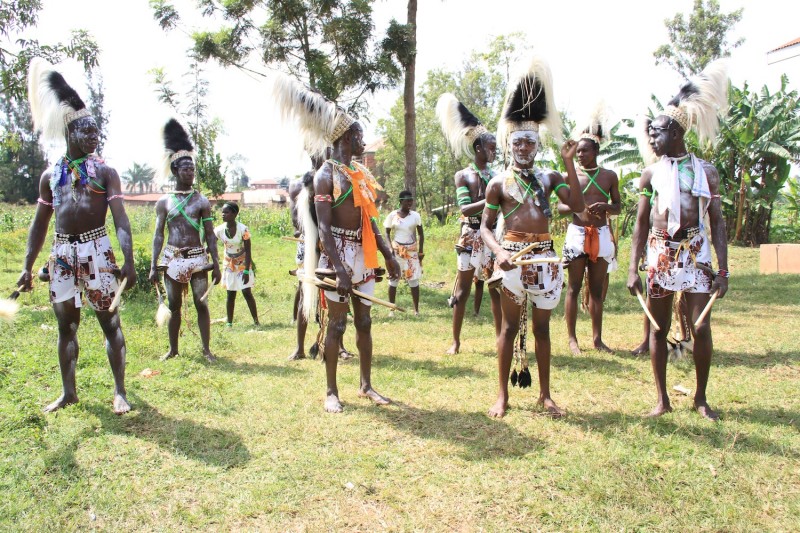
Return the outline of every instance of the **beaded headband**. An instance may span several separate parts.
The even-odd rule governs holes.
[[[179,150],[171,155],[169,160],[170,164],[174,163],[177,160],[186,157],[190,158],[194,158],[193,152],[185,150]]]
[[[85,117],[92,116],[92,113],[86,107],[77,111],[65,113],[64,118],[64,124],[67,125],[74,121]]]
[[[512,133],[518,131],[530,131],[539,132],[539,123],[531,120],[526,121],[522,121],[518,122],[508,121],[508,133]]]
[[[356,121],[353,117],[347,114],[342,112],[337,117],[335,125],[333,131],[330,136],[329,139],[330,144],[332,144],[342,136]]]
[[[471,129],[465,134],[470,144],[473,144],[479,137],[485,133],[489,133],[483,124],[479,124]]]
[[[688,114],[683,110],[678,107],[672,105],[668,105],[661,114],[661,115],[669,117],[675,120],[682,127],[684,131],[689,131],[690,122]]]
[[[599,145],[601,144],[601,138],[597,135],[586,132],[581,134],[578,139],[579,141],[583,139],[587,139],[593,141]]]

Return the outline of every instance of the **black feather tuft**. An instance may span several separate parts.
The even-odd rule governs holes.
[[[176,119],[170,119],[164,127],[163,134],[165,148],[177,152],[181,150],[193,151],[194,149],[188,134],[181,124]]]
[[[458,104],[458,110],[461,121],[465,127],[473,127],[481,124],[480,120],[465,107],[460,101]]]
[[[681,88],[677,95],[671,99],[667,104],[673,106],[678,106],[680,102],[693,95],[699,94],[700,90],[695,84],[691,82],[686,82]]]
[[[528,366],[522,369],[519,375],[519,379],[518,380],[520,388],[526,388],[531,387],[532,383],[532,378]]]
[[[510,379],[512,386],[516,386],[518,381],[518,376],[516,368],[511,372]]]
[[[513,122],[529,121],[542,122],[548,115],[545,91],[538,79],[533,76],[524,76],[519,82],[512,92],[507,104],[504,114],[506,119]]]
[[[50,87],[57,96],[60,102],[70,107],[75,111],[77,111],[87,107],[78,94],[66,81],[61,74],[55,71],[51,71],[47,80]]]

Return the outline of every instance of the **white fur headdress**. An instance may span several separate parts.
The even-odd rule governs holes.
[[[318,93],[311,90],[288,76],[276,72],[272,77],[270,84],[271,99],[278,110],[281,118],[285,122],[295,121],[303,139],[305,147],[311,156],[324,156],[327,148],[342,136],[355,123],[356,119]]]
[[[552,86],[552,76],[549,64],[541,57],[535,54],[530,61],[512,80],[505,98],[500,121],[498,127],[497,142],[504,154],[507,149],[509,135],[516,131],[539,131],[539,126],[543,125],[547,131],[557,142],[561,143],[561,120],[555,104]]]
[[[31,60],[28,72],[28,98],[35,129],[42,133],[42,141],[63,141],[67,132],[67,126],[72,122],[91,115],[85,104],[78,94],[66,81],[60,73],[55,70],[53,66],[45,60],[37,57]]]
[[[476,116],[472,113],[451,93],[443,93],[438,99],[436,107],[436,114],[439,120],[446,139],[451,149],[456,157],[463,155],[471,158],[475,155],[473,146],[475,142],[481,135],[490,133]]]
[[[165,151],[162,160],[160,180],[167,180],[172,174],[171,165],[179,159],[187,157],[195,160],[194,148],[189,135],[185,128],[175,118],[171,118],[165,125],[162,132]]]

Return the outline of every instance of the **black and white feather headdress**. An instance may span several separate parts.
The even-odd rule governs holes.
[[[666,116],[678,123],[686,133],[692,128],[696,133],[700,142],[714,142],[720,126],[719,117],[727,113],[728,61],[724,59],[718,59],[708,64],[700,74],[689,79],[658,116]],[[640,152],[647,163],[656,159],[649,142],[648,128],[651,121],[641,116],[636,126]]]
[[[161,167],[161,179],[168,179],[172,174],[171,167],[173,163],[179,159],[187,157],[194,160],[195,156],[194,151],[194,147],[191,141],[189,134],[180,122],[174,118],[170,118],[165,125],[162,132],[164,145],[164,154]]]
[[[72,122],[91,115],[85,104],[78,94],[66,81],[60,73],[55,70],[53,66],[45,60],[37,57],[31,60],[28,72],[28,98],[35,129],[42,133],[42,141],[63,141],[67,132],[67,126]]]
[[[557,142],[561,142],[561,119],[555,105],[552,86],[552,75],[548,63],[540,56],[534,56],[530,61],[512,80],[505,98],[497,135],[499,147],[505,154],[508,144],[508,136],[515,131],[539,131],[539,126],[543,125],[547,131]]]
[[[469,157],[474,157],[474,143],[481,135],[489,133],[487,129],[476,116],[472,113],[451,93],[443,93],[438,99],[436,107],[436,114],[439,120],[446,139],[456,158],[462,155]]]
[[[357,121],[342,108],[337,106],[318,93],[313,91],[290,77],[277,72],[272,78],[270,85],[271,98],[279,112],[281,119],[285,122],[295,122],[307,150],[311,156],[319,156],[324,157],[327,149],[346,132]]]

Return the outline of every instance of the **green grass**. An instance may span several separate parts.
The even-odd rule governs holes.
[[[83,313],[78,380],[80,404],[46,416],[40,409],[60,394],[54,318],[43,285],[20,299],[23,307],[15,323],[0,325],[0,530],[320,530],[711,530],[715,531],[796,530],[800,507],[800,361],[798,304],[800,276],[758,276],[758,250],[731,248],[731,292],[716,304],[713,322],[716,349],[709,391],[710,402],[725,416],[720,424],[707,423],[691,411],[691,399],[673,393],[675,412],[655,421],[641,417],[656,400],[649,360],[626,355],[641,337],[641,310],[624,288],[624,271],[614,274],[606,307],[605,341],[619,351],[611,356],[588,350],[581,357],[568,356],[562,303],[552,316],[553,394],[569,416],[558,421],[542,416],[535,404],[538,389],[512,389],[511,410],[501,422],[484,415],[497,394],[494,340],[487,298],[480,318],[467,318],[460,356],[444,357],[450,338],[450,310],[445,305],[454,273],[454,229],[429,231],[421,317],[399,316],[389,320],[385,308],[374,309],[375,387],[396,401],[382,409],[357,398],[358,370],[355,360],[339,366],[344,415],[323,413],[324,370],[319,361],[286,362],[295,338],[289,320],[295,279],[285,274],[293,265],[293,245],[259,230],[252,241],[259,267],[256,294],[263,327],[253,329],[244,300],[238,299],[234,329],[212,325],[212,347],[221,360],[213,366],[204,362],[194,324],[181,337],[181,358],[164,363],[157,360],[167,349],[166,331],[155,328],[155,296],[141,291],[126,298],[121,316],[128,345],[127,388],[135,411],[121,418],[111,414],[111,377],[99,328],[90,310]],[[668,384],[694,388],[694,367],[688,360],[669,365]],[[22,257],[14,253],[0,276],[0,286],[11,292]],[[146,216],[134,215],[135,244],[146,249],[152,240]],[[224,290],[211,294],[212,318],[224,317]],[[588,316],[579,316],[578,334],[585,347],[591,342]],[[149,379],[138,375],[146,367],[162,373]],[[399,300],[410,306],[408,289],[400,288]],[[345,345],[354,350],[353,330],[349,326]]]

